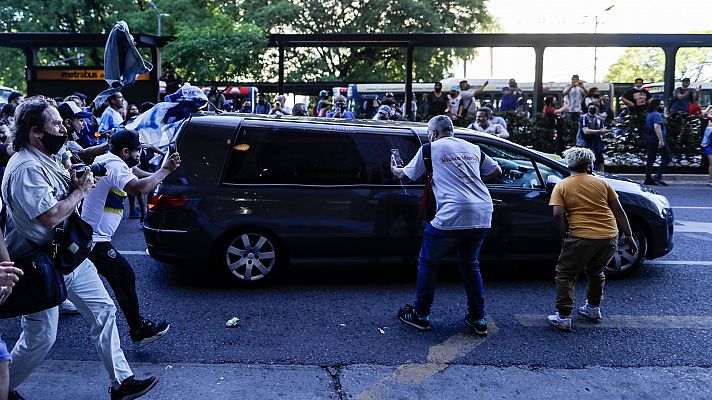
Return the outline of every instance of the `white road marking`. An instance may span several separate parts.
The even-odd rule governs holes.
[[[135,255],[148,256],[147,252],[145,250],[141,251],[129,251],[119,250],[117,251],[123,255]]]
[[[587,320],[585,317],[575,318],[575,329],[601,328],[630,329],[701,329],[708,330],[712,324],[712,317],[704,316],[650,316],[628,315],[612,315],[608,316],[604,314],[603,320],[595,321]],[[550,326],[546,320],[546,315],[518,314],[514,318],[522,325],[528,327],[541,327]]]
[[[693,265],[708,266],[712,266],[712,261],[702,261],[680,260],[654,260],[652,261],[645,261],[644,265]]]
[[[712,210],[712,207],[706,206],[674,206],[671,208],[676,209],[699,209]]]
[[[712,223],[695,221],[676,220],[674,229],[676,233],[680,232],[697,233],[708,233],[712,234]]]

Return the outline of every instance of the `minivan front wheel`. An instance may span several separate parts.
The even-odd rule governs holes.
[[[223,249],[225,264],[228,273],[239,282],[247,284],[253,284],[267,280],[274,276],[281,260],[281,256],[278,249],[278,245],[275,239],[267,233],[249,230],[237,232],[229,237]]]
[[[615,252],[613,258],[605,269],[605,273],[607,277],[616,278],[620,278],[628,276],[638,269],[643,263],[647,249],[647,241],[644,233],[641,227],[636,222],[630,221],[631,229],[633,234],[633,238],[638,248],[638,254],[633,254],[630,248],[625,243],[622,232],[620,233],[618,247]]]

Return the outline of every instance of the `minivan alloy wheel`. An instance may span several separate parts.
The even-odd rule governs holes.
[[[225,254],[227,267],[230,273],[240,280],[245,281],[255,281],[263,279],[269,275],[275,267],[276,259],[275,244],[266,236],[259,233],[254,233],[244,232],[239,234],[231,241],[227,245]]]
[[[647,249],[647,241],[642,229],[632,222],[631,226],[633,233],[633,238],[638,247],[638,254],[632,254],[629,247],[625,243],[622,232],[619,236],[619,240],[618,247],[615,252],[613,258],[605,270],[606,276],[615,278],[627,276],[639,268],[643,263]]]

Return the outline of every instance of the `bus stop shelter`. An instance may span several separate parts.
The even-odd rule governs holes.
[[[406,115],[412,115],[413,52],[416,47],[445,48],[510,47],[524,47],[533,48],[535,52],[535,80],[533,98],[534,110],[541,110],[543,103],[543,60],[546,47],[661,47],[665,55],[664,94],[669,103],[674,88],[676,55],[679,48],[686,47],[712,47],[712,34],[498,34],[480,33],[456,34],[434,33],[394,33],[390,34],[270,34],[270,45],[279,49],[278,87],[280,92],[284,92],[284,49],[304,47],[367,48],[382,47],[391,48],[396,47],[405,49],[405,73]]]
[[[109,34],[53,32],[49,33],[0,33],[0,46],[20,49],[25,55],[26,67],[27,95],[41,94],[51,96],[65,96],[77,91],[84,92],[91,95],[98,93],[109,87],[103,78],[104,72],[103,65],[93,66],[74,65],[70,66],[41,66],[38,57],[39,50],[46,48],[100,48],[102,53]],[[159,93],[159,82],[161,57],[160,48],[173,38],[139,33],[133,35],[135,41],[138,48],[148,48],[151,54],[150,61],[155,68],[149,73],[138,77],[137,81],[131,86],[122,91],[133,102],[158,101]]]

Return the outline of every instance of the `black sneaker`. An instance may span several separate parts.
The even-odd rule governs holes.
[[[658,182],[656,180],[650,179],[645,179],[643,183],[645,185],[650,185],[654,186],[658,185]]]
[[[407,305],[398,311],[398,318],[405,323],[410,325],[418,329],[425,330],[430,330],[430,325],[429,316],[423,317],[419,317],[416,312],[413,306]]]
[[[466,324],[470,326],[474,331],[477,335],[484,336],[488,334],[486,321],[484,318],[478,319],[471,318],[468,314],[465,318]]]
[[[132,375],[123,381],[118,389],[110,388],[109,390],[112,400],[129,400],[141,397],[153,388],[159,380],[155,375],[143,380],[138,380]]]
[[[13,390],[8,393],[8,395],[7,399],[10,400],[24,400],[26,399],[22,396],[21,396],[17,390]]]
[[[157,324],[144,318],[143,324],[137,331],[131,332],[131,339],[136,346],[140,348],[145,346],[163,337],[169,330],[170,326],[167,322],[163,321]]]

